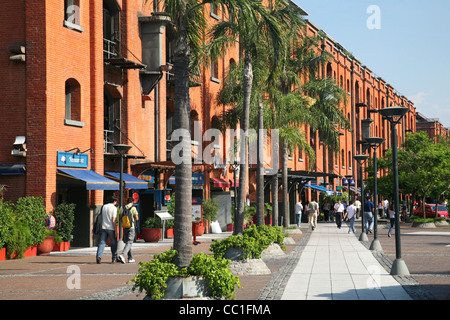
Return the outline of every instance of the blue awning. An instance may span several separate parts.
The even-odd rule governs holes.
[[[14,165],[0,165],[0,175],[21,175],[25,173],[25,165],[21,164],[16,164]]]
[[[128,189],[148,189],[149,185],[147,181],[142,180],[132,175],[125,173],[123,173],[123,180],[125,183],[125,187]],[[105,172],[106,175],[111,177],[115,180],[120,181],[120,172]]]
[[[114,181],[103,176],[91,170],[73,169],[57,169],[59,174],[70,176],[68,177],[76,179],[86,182],[86,190],[119,190],[120,188],[118,182]]]
[[[336,191],[323,187],[324,186],[306,184],[305,186],[313,189],[318,190],[325,193],[329,196],[334,196],[336,192]]]

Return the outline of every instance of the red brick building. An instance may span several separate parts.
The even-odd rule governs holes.
[[[118,194],[117,174],[121,157],[114,149],[114,144],[126,144],[132,147],[125,157],[125,172],[141,180],[132,182],[133,177],[125,176],[127,192],[135,197],[142,221],[166,204],[166,196],[177,186],[173,179],[174,167],[170,157],[174,94],[171,54],[174,41],[168,17],[164,15],[153,1],[135,0],[107,0],[99,1],[77,0],[55,1],[27,0],[3,0],[0,5],[0,74],[4,83],[0,90],[0,184],[8,186],[4,199],[14,201],[25,195],[43,196],[49,213],[58,203],[65,201],[77,203],[74,237],[74,245],[92,246],[91,227],[94,213],[112,193]],[[308,171],[309,159],[299,150],[292,151],[289,161],[291,184],[305,177],[333,190],[340,189],[344,177],[356,178],[356,165],[352,155],[362,153],[363,123],[370,123],[370,135],[387,138],[380,150],[381,154],[390,147],[389,126],[373,110],[396,105],[406,106],[411,109],[399,129],[399,142],[403,141],[406,131],[416,131],[416,112],[413,104],[354,57],[336,41],[327,36],[322,47],[335,57],[321,72],[323,76],[332,78],[348,92],[347,103],[341,107],[352,124],[353,130],[342,130],[340,154],[325,150],[317,133],[302,127],[317,154],[313,172]],[[198,159],[210,142],[202,141],[202,135],[207,129],[216,127],[216,119],[225,108],[216,106],[215,98],[230,64],[237,62],[240,56],[236,47],[210,66],[204,68],[198,83],[193,83],[191,90],[191,119],[193,159]],[[193,168],[193,197],[203,199],[214,197],[221,203],[220,221],[222,226],[231,221],[231,204],[234,172],[226,152],[232,144],[224,138],[213,147],[216,163],[195,162]],[[294,206],[297,196],[310,200],[312,189],[301,188],[297,183],[290,191],[290,206]],[[224,17],[221,12],[208,6],[203,10],[211,23]],[[256,185],[255,170],[250,170],[248,193],[253,203]],[[308,21],[307,34],[317,34],[319,29]],[[271,202],[270,184],[266,184],[266,201]]]

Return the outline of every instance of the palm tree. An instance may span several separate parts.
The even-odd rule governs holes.
[[[324,64],[332,57],[324,51],[320,56],[317,52],[322,34],[317,37],[311,37],[301,34],[296,28],[291,28],[286,40],[287,50],[283,51],[287,54],[282,62],[282,73],[278,74],[277,82],[270,92],[272,111],[270,127],[279,130],[281,144],[283,199],[283,223],[286,228],[289,223],[288,192],[288,174],[287,170],[289,150],[295,150],[295,148],[306,151],[310,159],[310,169],[314,161],[314,151],[307,142],[304,133],[299,130],[301,125],[309,125],[314,131],[318,129],[326,145],[337,149],[339,144],[338,133],[335,129],[336,124],[348,127],[348,123],[339,107],[340,102],[345,99],[345,92],[329,79],[316,79],[318,67]],[[274,181],[273,193],[274,201],[273,208],[277,208],[278,190],[278,176]],[[274,209],[274,220],[277,221],[277,213]],[[311,79],[305,84],[301,84],[305,79]],[[307,98],[306,95],[314,98]]]
[[[177,252],[175,263],[179,269],[190,265],[192,257],[191,234],[192,212],[192,175],[190,121],[190,107],[189,84],[190,79],[201,63],[203,39],[206,33],[206,20],[203,9],[204,4],[220,5],[223,11],[228,13],[229,17],[233,19],[240,8],[245,6],[248,0],[163,0],[164,11],[170,15],[176,37],[176,43],[173,56],[175,79],[174,134],[171,139],[178,139],[178,143],[174,147],[172,153],[176,155],[174,160],[175,166],[175,174],[177,186],[175,193],[175,201],[176,210],[175,215],[174,248]]]
[[[269,9],[262,6],[261,1],[255,0],[249,0],[248,5],[235,16],[236,20],[230,19],[215,26],[211,34],[214,42],[222,46],[233,45],[239,42],[243,63],[242,77],[240,81],[242,84],[242,96],[243,102],[239,122],[244,135],[241,139],[240,150],[240,171],[239,180],[238,207],[235,222],[234,234],[241,234],[244,216],[245,193],[248,171],[248,163],[247,159],[248,151],[248,136],[245,134],[248,132],[254,80],[254,64],[261,55],[265,56],[269,55],[271,64],[269,67],[265,64],[265,68],[274,71],[278,70],[283,48],[283,31],[292,26],[292,22],[299,16],[298,8],[289,1],[281,0],[270,1]],[[263,51],[258,50],[263,42],[266,44]],[[259,209],[260,215],[263,209]],[[259,198],[259,202],[263,201]],[[258,86],[263,84],[258,83]]]

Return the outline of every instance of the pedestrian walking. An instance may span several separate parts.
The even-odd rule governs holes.
[[[373,202],[369,200],[371,199],[368,197],[367,197],[365,202],[364,203],[364,217],[365,221],[366,233],[368,234],[369,232],[372,233],[373,227],[373,221],[374,207],[375,209]]]
[[[331,208],[330,204],[326,198],[322,207],[323,212],[324,214],[324,218],[326,222],[328,222],[330,217],[329,215],[330,211],[330,206]]]
[[[390,228],[388,232],[388,237],[391,237],[391,233],[395,225],[395,213],[394,206],[392,203],[389,208],[390,226]]]
[[[100,234],[100,241],[97,248],[96,259],[97,263],[100,264],[105,246],[109,236],[111,246],[112,262],[114,264],[117,260],[117,248],[116,225],[117,210],[116,206],[118,201],[116,197],[112,196],[108,204],[104,205],[101,209],[99,213],[102,217],[102,222]]]
[[[317,226],[317,219],[319,212],[319,204],[313,199],[309,204],[309,222],[313,231]]]
[[[125,263],[125,255],[128,259],[128,263],[132,263],[136,261],[132,257],[131,249],[135,238],[135,221],[138,221],[139,219],[138,213],[136,209],[133,205],[133,198],[129,197],[127,201],[127,205],[120,209],[119,214],[120,219],[122,219],[123,233],[123,240],[125,244],[122,254],[118,256],[118,260],[123,263]],[[124,223],[124,217],[126,222]]]
[[[359,217],[361,213],[361,203],[357,197],[354,202],[354,206],[356,207],[356,219],[359,218]]]
[[[302,213],[303,207],[301,200],[299,200],[296,204],[295,208],[296,212],[297,220],[297,227],[300,228],[301,222]]]
[[[384,210],[384,217],[386,217],[390,214],[389,211],[390,209],[389,202],[386,198],[383,202]]]
[[[336,220],[337,227],[340,229],[342,224],[343,215],[344,211],[344,205],[342,204],[340,199],[337,200],[339,201],[335,204],[334,209]]]
[[[356,214],[356,207],[351,200],[349,203],[349,205],[347,208],[347,215],[349,222],[350,220],[350,225],[348,233],[350,233],[352,230],[354,234],[355,233],[354,222],[355,222]]]

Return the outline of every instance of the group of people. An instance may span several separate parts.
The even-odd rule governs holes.
[[[321,209],[324,215],[324,221],[336,220],[337,227],[340,229],[344,220],[348,219],[351,224],[351,230],[354,230],[353,226],[355,218],[359,216],[361,206],[361,202],[358,200],[346,202],[342,202],[338,199],[337,203],[333,204],[326,200],[323,202]],[[308,217],[308,222],[311,226],[313,231],[317,226],[317,219],[320,214],[319,205],[314,198],[304,207],[301,200],[296,203],[296,207],[297,225],[299,229],[301,224],[302,213],[305,212]]]
[[[128,259],[128,263],[132,263],[136,261],[132,258],[131,248],[135,238],[135,229],[136,223],[139,219],[138,213],[136,209],[133,205],[133,199],[129,198],[126,205],[119,209],[119,214],[116,206],[118,203],[117,197],[112,196],[108,204],[103,205],[98,214],[101,215],[101,225],[99,235],[99,241],[97,249],[96,258],[97,264],[100,264],[107,241],[109,236],[112,256],[112,263],[118,262],[125,263],[125,255]],[[118,256],[117,249],[117,237],[116,233],[117,227],[117,215],[120,219],[129,211],[131,217],[132,217],[129,228],[123,228],[123,240],[125,243],[122,254]]]
[[[334,217],[338,228],[341,230],[342,222],[346,220],[350,222],[348,233],[355,232],[354,223],[356,218],[358,218],[361,213],[361,208],[363,211],[366,233],[372,233],[373,231],[375,208],[373,203],[368,196],[363,204],[357,199],[354,201],[350,200],[348,203],[342,202],[339,198],[334,205],[325,200],[322,206],[325,221],[328,221]],[[305,211],[308,217],[308,221],[313,231],[317,226],[317,218],[320,214],[319,209],[319,205],[314,199],[303,207],[301,199],[296,204],[297,227],[300,228],[301,223],[302,213]],[[386,208],[386,216],[388,213],[390,220],[390,228],[388,233],[388,237],[391,237],[391,233],[395,225],[395,211],[392,204]],[[387,200],[383,204],[389,204]]]

